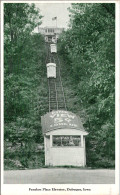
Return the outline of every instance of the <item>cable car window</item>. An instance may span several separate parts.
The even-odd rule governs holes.
[[[58,147],[62,147],[69,146],[71,147],[74,146],[72,147],[77,146],[81,146],[81,136],[53,136],[53,146]]]

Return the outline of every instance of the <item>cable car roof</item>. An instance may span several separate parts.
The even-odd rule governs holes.
[[[48,66],[46,67],[52,66],[56,67],[56,64],[54,63],[49,63],[45,65]]]

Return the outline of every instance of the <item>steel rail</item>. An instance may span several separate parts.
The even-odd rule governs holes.
[[[48,82],[49,94],[49,113],[50,111],[50,87],[49,80],[48,78]]]
[[[54,79],[55,88],[56,98],[56,108],[58,111],[58,94],[56,84],[56,79]],[[55,62],[55,59],[53,55],[53,53],[52,55],[50,51],[50,56],[52,60],[52,62],[56,63]]]
[[[63,87],[61,76],[60,70],[61,64],[60,66],[60,61],[57,54],[56,53],[57,60],[59,65],[58,66],[59,77],[60,79],[61,87],[63,95],[64,102],[65,108],[65,110],[67,110],[66,101]]]
[[[56,99],[57,111],[58,109],[58,96],[57,92],[56,83],[54,79],[55,87],[56,95]]]
[[[48,53],[47,58],[46,56],[46,61],[47,63],[51,62],[56,63],[56,79],[48,78],[48,82],[49,94],[49,112],[51,112],[53,110],[58,110],[60,108],[67,110],[65,96],[64,92],[63,87],[60,71],[60,62],[57,54],[52,54],[50,51],[50,47],[51,46],[47,45],[46,46]],[[62,94],[62,99],[64,100],[60,101],[59,100],[59,99],[61,96]]]

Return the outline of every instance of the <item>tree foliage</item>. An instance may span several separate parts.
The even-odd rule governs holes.
[[[114,112],[114,96],[115,50],[115,5],[111,3],[105,4],[107,3],[74,3],[69,10],[70,14],[70,22],[68,30],[63,32],[59,40],[58,47],[61,57],[64,62],[61,68],[63,81],[66,97],[68,110],[80,115],[86,130],[90,133],[87,137],[87,165],[95,167],[114,167],[115,149]],[[4,6],[4,111],[5,131],[4,129],[5,147],[5,169],[24,168],[33,168],[43,166],[44,164],[43,138],[41,128],[40,117],[48,111],[48,93],[46,89],[47,83],[45,61],[46,52],[43,37],[39,34],[33,33],[34,28],[41,24],[41,16],[40,11],[36,9],[34,4],[18,3],[5,3]]]
[[[23,61],[25,53],[24,49],[24,45],[26,44],[30,37],[28,36],[31,34],[35,27],[41,24],[41,19],[42,17],[38,9],[36,9],[34,4],[28,5],[30,4],[24,3],[5,3],[4,6],[4,39],[5,51],[4,49],[5,55],[5,61],[6,67],[8,63],[9,64],[9,68],[8,69],[11,74],[14,70],[14,72],[18,72]]]
[[[115,122],[114,109],[115,106],[114,101],[114,90],[115,82],[114,84],[115,68],[115,4],[109,3],[110,4],[94,3],[86,4],[74,3],[71,8],[69,8],[70,15],[70,19],[69,28],[61,36],[59,41],[59,45],[60,51],[64,59],[66,67],[67,72],[65,73],[69,76],[70,82],[75,84],[71,84],[71,88],[73,88],[76,94],[77,98],[76,97],[77,110],[76,112],[82,108],[86,114],[85,113],[84,120],[85,121],[84,125],[89,134],[87,138],[87,163],[89,166],[104,167],[114,166],[115,145],[114,128],[114,120]]]
[[[38,150],[39,143],[43,145],[43,138],[41,129],[40,116],[47,112],[48,107],[47,102],[47,94],[46,87],[47,83],[46,82],[45,51],[44,38],[39,34],[32,33],[36,26],[41,24],[41,19],[42,17],[38,9],[36,9],[34,4],[18,3],[5,3],[4,6],[4,72],[4,119],[5,123],[4,127],[5,149],[5,169],[24,168],[30,168],[39,167],[43,165],[44,161],[43,155],[44,155],[43,150]]]

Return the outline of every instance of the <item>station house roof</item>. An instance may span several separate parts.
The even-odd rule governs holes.
[[[50,112],[41,117],[41,121],[43,134],[48,133],[46,132],[52,131],[58,129],[75,129],[80,130],[85,132],[84,128],[81,121],[80,117],[73,113],[68,111],[62,110],[57,110]]]

